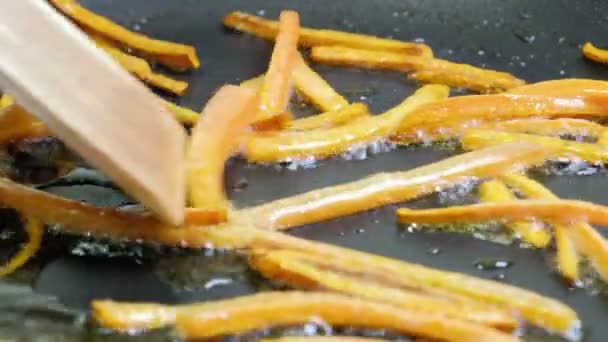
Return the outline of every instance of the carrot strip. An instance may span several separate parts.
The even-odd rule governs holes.
[[[75,0],[49,0],[57,9],[88,30],[125,45],[149,56],[160,63],[178,70],[198,68],[200,64],[193,46],[186,45],[165,41],[153,39],[141,34],[130,31],[112,21],[105,17],[96,14],[83,7]]]
[[[242,210],[234,214],[247,221],[251,221],[259,227],[267,229],[284,229],[305,224],[317,222],[379,207],[388,204],[402,202],[443,189],[464,180],[468,177],[486,177],[498,175],[513,169],[519,169],[545,162],[545,155],[542,148],[525,144],[510,144],[456,156],[428,165],[404,172],[383,173],[367,177],[357,181],[313,191]]]
[[[580,323],[575,312],[560,302],[514,286],[452,272],[448,272],[429,268],[419,265],[318,242],[303,239],[272,231],[257,229],[249,229],[242,225],[234,225],[221,229],[211,229],[204,231],[207,238],[219,247],[260,249],[264,250],[287,249],[302,252],[324,258],[329,263],[340,263],[340,268],[348,261],[354,270],[364,270],[383,280],[402,286],[424,290],[442,290],[451,298],[455,295],[461,295],[484,304],[495,305],[508,311],[513,311],[520,314],[532,324],[567,335],[574,333],[580,328]]]
[[[348,101],[334,90],[329,83],[307,65],[300,53],[296,53],[296,64],[293,76],[294,85],[298,92],[311,102],[322,111],[335,111],[343,108],[348,105]]]
[[[225,217],[230,205],[225,193],[223,179],[225,162],[239,147],[244,132],[255,117],[255,110],[257,106],[257,98],[254,91],[236,86],[226,85],[221,88],[209,101],[203,110],[201,118],[194,127],[186,152],[188,196],[193,207],[219,211]]]
[[[464,148],[469,149],[485,148],[486,147],[511,142],[526,142],[539,145],[552,152],[553,156],[575,156],[589,162],[603,162],[608,161],[608,149],[597,144],[586,143],[563,140],[558,138],[532,135],[519,133],[512,133],[475,129],[471,129],[466,132],[462,139],[462,144]]]
[[[185,125],[190,126],[194,125],[199,119],[199,114],[188,108],[180,106],[168,101],[164,101],[165,105],[166,105],[168,110],[175,116],[176,120]]]
[[[511,230],[523,240],[538,248],[545,248],[550,241],[551,237],[547,231],[542,226],[533,221],[513,221],[505,224],[505,227]],[[502,181],[498,180],[490,180],[481,184],[479,188],[479,196],[481,202],[496,203],[506,202],[510,201],[517,200],[516,196],[512,193]]]
[[[274,339],[261,339],[260,342],[383,342],[389,340],[382,339],[365,337],[343,336],[287,336]]]
[[[259,92],[264,82],[265,73],[260,75],[241,82],[239,86],[249,89],[256,92],[256,93]]]
[[[353,47],[374,50],[393,51],[415,56],[432,57],[433,55],[431,48],[428,45],[381,38],[369,35],[352,33],[340,31],[321,29],[302,28],[300,35],[299,44],[304,47],[310,47],[322,45],[336,45]],[[248,33],[264,39],[275,39],[279,30],[279,26],[278,22],[270,20],[260,17],[237,11],[229,14],[224,18],[223,22],[225,26],[239,31]]]
[[[589,202],[574,200],[523,200],[519,201],[496,203],[485,203],[436,209],[414,210],[404,208],[398,209],[399,222],[404,223],[416,222],[433,224],[451,222],[451,223],[476,222],[500,219],[523,219],[536,218],[553,222],[571,223],[585,220],[598,225],[608,225],[608,207],[599,205]]]
[[[608,82],[606,81],[589,79],[560,79],[556,80],[551,80],[525,85],[511,89],[505,93],[507,94],[518,95],[540,95],[562,97],[574,97],[584,95],[605,95],[608,91]]]
[[[173,306],[146,304],[117,303],[109,301],[93,301],[93,315],[103,326],[121,329],[138,329],[151,328],[146,324],[148,320],[155,323],[174,320],[177,330],[184,338],[193,339],[240,333],[269,326],[278,326],[300,324],[310,321],[311,317],[316,317],[336,326],[356,326],[374,328],[387,328],[402,333],[451,341],[519,341],[516,337],[511,336],[490,328],[460,320],[450,319],[443,316],[424,314],[396,308],[392,306],[334,294],[292,291],[288,292],[269,292],[208,303]]]
[[[555,136],[565,135],[584,136],[592,137],[596,138],[604,134],[608,133],[608,128],[588,120],[563,118],[564,119],[551,119],[534,118],[528,119],[493,122],[481,125],[480,128],[505,132],[516,133],[524,133],[540,135]]]
[[[0,144],[5,144],[15,140],[31,137],[37,137],[50,135],[50,133],[44,124],[36,118],[31,115],[20,106],[13,103],[12,105],[8,105],[0,109]],[[5,98],[13,99],[5,95]]]
[[[578,280],[578,257],[577,250],[591,260],[595,267],[605,279],[608,279],[608,262],[608,244],[602,236],[592,227],[588,223],[580,222],[567,227],[555,224],[556,241],[560,233],[563,242],[557,241],[558,261],[559,269],[566,277],[572,281]],[[517,189],[523,196],[533,199],[558,199],[558,197],[548,189],[541,184],[525,176],[516,174],[504,175],[505,182]]]
[[[343,125],[365,117],[369,117],[370,113],[368,107],[365,103],[353,103],[335,111],[331,111],[291,121],[286,124],[285,128],[300,131],[308,131],[318,129],[325,129]]]
[[[480,305],[471,301],[455,301],[451,299],[438,297],[422,292],[416,292],[388,286],[375,279],[369,274],[354,276],[343,274],[345,270],[336,265],[334,270],[326,270],[310,263],[306,254],[302,257],[302,252],[284,251],[273,251],[269,253],[256,256],[254,250],[254,255],[250,260],[250,265],[266,277],[275,280],[286,282],[291,285],[310,289],[323,288],[333,291],[391,305],[402,308],[425,313],[443,315],[448,317],[466,320],[511,331],[518,325],[517,320],[512,316],[497,309]]]
[[[4,94],[3,93],[0,97],[0,110],[15,104],[15,100],[11,96]]]
[[[296,65],[297,51],[297,43],[300,29],[299,24],[299,17],[297,13],[293,11],[282,11],[280,18],[279,31],[271,58],[267,73],[265,75],[260,91],[260,109],[255,121],[265,121],[270,119],[277,114],[283,113],[287,107],[291,91],[294,70]]]
[[[606,64],[607,62],[608,64],[608,51],[604,49],[602,49],[595,47],[591,42],[587,42],[583,45],[582,52],[583,56],[588,59],[597,62]]]
[[[367,144],[381,138],[390,136],[404,119],[418,107],[423,104],[445,98],[449,95],[449,88],[439,85],[429,85],[421,88],[411,96],[407,98],[400,104],[381,115],[366,117],[345,125],[329,129],[298,132],[280,132],[272,135],[262,134],[253,134],[248,137],[246,154],[249,161],[270,162],[314,156],[318,158],[330,157],[346,151],[355,144]]]
[[[337,46],[318,46],[312,48],[310,57],[313,62],[333,65],[358,67],[370,69],[377,69],[394,70],[414,73],[412,77],[421,81],[448,85],[454,87],[461,87],[484,93],[499,92],[523,85],[525,82],[508,73],[479,68],[465,64],[459,64],[443,60],[412,56],[402,53],[366,50]]]
[[[22,266],[37,253],[41,246],[43,233],[44,232],[42,223],[36,219],[29,217],[25,226],[25,230],[27,231],[29,240],[22,249],[5,264],[0,266],[0,277],[6,276],[12,273]]]
[[[148,62],[141,58],[130,55],[113,46],[110,42],[98,36],[93,35],[91,38],[99,48],[103,50],[108,54],[125,69],[143,81],[152,86],[169,92],[178,95],[183,95],[188,87],[188,83],[172,79],[166,76],[153,72]]]

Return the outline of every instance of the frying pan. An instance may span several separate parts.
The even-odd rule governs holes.
[[[190,81],[190,92],[178,102],[197,111],[219,85],[258,75],[265,70],[271,50],[270,42],[222,29],[221,17],[236,9],[276,18],[281,8],[297,9],[305,26],[333,28],[410,40],[423,40],[432,46],[438,57],[511,72],[531,82],[566,77],[608,79],[608,68],[584,61],[580,55],[580,45],[588,39],[607,46],[608,1],[526,0],[353,0],[329,1],[235,0],[213,1],[189,0],[86,0],[84,5],[121,23],[156,37],[195,45],[202,59],[202,68],[188,75],[175,75]],[[255,292],[269,286],[248,270],[240,256],[226,252],[192,251],[146,246],[109,244],[79,237],[67,237],[51,232],[46,235],[43,250],[31,265],[0,285],[0,336],[20,336],[28,340],[114,340],[120,337],[91,327],[83,318],[90,301],[95,298],[172,303],[183,303],[224,298]],[[568,288],[554,273],[549,255],[545,252],[476,239],[469,234],[428,232],[409,232],[395,223],[394,205],[380,209],[291,230],[292,234],[435,267],[493,279],[530,289],[565,302],[578,312],[584,324],[585,340],[600,342],[608,339],[608,307],[605,296],[594,294],[592,290]],[[230,160],[226,173],[226,189],[237,207],[248,206],[317,188],[353,180],[381,171],[404,170],[439,160],[453,154],[452,150],[430,147],[416,147],[375,154],[341,157],[319,162],[312,167],[292,165],[248,165],[240,160]],[[416,85],[396,72],[365,72],[353,69],[314,66],[325,78],[352,101],[366,101],[376,114],[394,105],[414,90]],[[597,169],[576,170],[569,167],[561,177],[537,172],[536,177],[562,197],[588,200],[607,205],[608,180],[605,172]],[[64,181],[45,187],[48,191],[105,206],[121,205],[132,201],[90,172],[81,172]],[[18,228],[18,216],[10,210],[1,211],[3,230],[0,241],[7,255],[16,241],[24,238]],[[457,189],[446,194],[429,196],[404,205],[412,207],[443,206],[474,198],[459,196]],[[479,269],[479,260],[507,260],[511,266],[504,269]],[[161,332],[139,337],[143,340],[166,340],[170,336]],[[325,333],[322,326],[307,326],[302,332]]]

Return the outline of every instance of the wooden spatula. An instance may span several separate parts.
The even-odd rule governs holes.
[[[61,16],[45,0],[2,0],[0,4],[0,88],[15,97],[19,103],[46,123],[51,131],[93,165],[103,171],[128,193],[138,199],[162,219],[174,225],[183,222],[185,184],[183,159],[184,155],[185,131],[167,111],[158,98],[101,51],[96,48],[80,30]]]

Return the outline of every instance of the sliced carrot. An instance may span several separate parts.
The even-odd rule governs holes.
[[[513,133],[476,129],[471,129],[466,132],[462,139],[462,144],[465,149],[476,149],[511,142],[526,142],[539,145],[551,152],[552,157],[561,156],[574,156],[593,163],[608,161],[608,149],[598,144],[586,143],[563,140],[558,138],[519,133]]]
[[[37,253],[41,246],[43,234],[44,232],[43,225],[39,220],[29,217],[25,226],[25,229],[28,235],[28,241],[19,251],[16,255],[12,256],[6,264],[0,266],[0,277],[6,276],[12,273],[22,266]]]
[[[485,203],[436,209],[413,210],[404,208],[398,209],[398,218],[401,223],[409,223],[413,222],[434,224],[439,223],[451,223],[474,222],[505,219],[523,219],[536,218],[552,222],[570,223],[581,221],[587,221],[594,224],[608,225],[608,207],[603,206],[588,202],[575,200],[522,200],[513,202]]]
[[[348,101],[334,90],[328,82],[324,80],[321,76],[309,67],[298,52],[296,55],[296,64],[293,75],[294,85],[298,92],[320,109],[322,111],[335,111],[348,106]]]
[[[259,92],[264,82],[264,79],[265,75],[263,74],[246,80],[241,82],[239,86],[250,89],[251,90],[257,92],[255,93]]]
[[[542,148],[525,144],[509,144],[456,156],[408,171],[376,174],[353,182],[312,191],[239,211],[235,215],[262,228],[269,229],[283,229],[343,216],[389,204],[405,201],[440,190],[467,179],[467,177],[482,177],[495,176],[511,170],[524,168],[544,162],[545,154]]]
[[[323,45],[337,45],[354,47],[373,50],[380,50],[402,52],[409,55],[429,57],[433,56],[432,51],[428,45],[401,41],[397,40],[381,38],[369,35],[352,33],[340,31],[321,29],[302,28],[300,35],[299,44],[304,47],[309,47]],[[279,23],[268,19],[241,12],[232,12],[225,17],[223,21],[225,26],[266,39],[275,39],[279,30]]]
[[[258,271],[268,278],[286,283],[299,288],[315,289],[322,288],[391,305],[402,308],[425,313],[443,315],[448,317],[466,320],[511,331],[517,327],[518,323],[514,317],[497,309],[481,305],[472,301],[455,301],[450,298],[444,298],[421,292],[416,292],[386,285],[363,270],[357,276],[348,274],[336,264],[332,269],[311,263],[307,254],[291,251],[270,251],[272,252],[255,255],[250,259],[250,264]]]
[[[313,156],[317,158],[327,158],[346,151],[356,144],[368,144],[378,139],[388,137],[397,129],[406,116],[415,111],[422,104],[445,98],[449,95],[449,88],[439,85],[429,85],[421,88],[400,104],[381,115],[365,117],[345,125],[329,129],[298,132],[281,132],[269,135],[263,133],[250,135],[247,140],[247,150],[246,154],[249,161],[268,162],[303,158]]]
[[[479,68],[465,64],[459,64],[443,60],[412,56],[402,53],[357,49],[338,46],[319,46],[312,48],[310,57],[314,62],[333,65],[359,67],[370,69],[381,69],[414,72],[412,77],[421,81],[440,84],[445,84],[449,86],[466,88],[483,93],[499,92],[523,85],[525,82],[508,73]]]
[[[608,91],[608,82],[606,81],[589,79],[558,79],[539,82],[533,84],[529,84],[514,88],[506,92],[507,94],[518,95],[540,95],[560,97],[568,97],[586,95],[584,96],[606,94]]]
[[[193,46],[186,45],[165,41],[153,39],[141,34],[130,31],[112,21],[105,17],[96,14],[83,7],[75,0],[49,0],[57,9],[88,30],[107,38],[125,45],[146,55],[154,59],[160,63],[178,70],[198,68],[200,64]]]
[[[260,109],[255,121],[266,121],[278,114],[284,113],[288,104],[292,89],[293,76],[293,72],[296,66],[297,56],[297,45],[300,27],[299,26],[299,17],[297,13],[293,11],[282,11],[280,21],[279,30],[269,66],[260,90]]]
[[[15,100],[11,96],[4,94],[3,93],[0,97],[0,110],[1,110],[15,104]]]
[[[538,248],[543,248],[547,246],[551,239],[551,237],[544,227],[533,221],[513,221],[505,224],[505,227],[511,230],[523,240]],[[512,201],[517,199],[502,181],[498,180],[490,180],[481,184],[479,188],[479,196],[481,202],[496,203]]]
[[[165,105],[166,105],[169,112],[173,113],[177,121],[185,125],[189,126],[193,126],[199,119],[200,115],[192,110],[188,108],[180,106],[168,101],[164,101]]]
[[[14,103],[11,97],[12,105],[8,105],[0,109],[0,144],[5,144],[15,140],[31,137],[35,137],[46,136],[51,134],[45,125],[39,120],[30,114],[22,107]],[[9,98],[6,94],[3,98]]]
[[[583,56],[588,59],[597,62],[607,64],[608,62],[608,50],[602,49],[595,47],[591,42],[587,42],[583,45],[582,52]]]
[[[209,101],[204,108],[200,119],[192,130],[192,134],[186,150],[186,166],[189,201],[193,207],[210,209],[226,213],[230,205],[224,191],[224,168],[226,160],[238,149],[242,141],[242,136],[254,119],[257,106],[257,98],[254,91],[236,86],[226,85],[221,88]]]
[[[569,236],[573,239],[579,252],[590,260],[593,266],[603,280],[608,282],[608,242],[604,236],[591,226],[585,223],[580,223],[572,225]]]
[[[279,326],[301,324],[315,317],[335,326],[355,326],[371,328],[386,328],[402,333],[451,341],[517,341],[517,338],[487,327],[438,315],[424,314],[396,308],[392,306],[335,294],[291,291],[287,292],[268,292],[231,299],[207,303],[176,306],[168,306],[149,304],[118,303],[109,301],[93,301],[93,315],[103,327],[118,329],[144,329],[152,327],[147,322],[156,324],[173,321],[182,337],[190,339],[202,338],[241,333],[270,326]]]
[[[370,115],[368,107],[365,103],[353,103],[335,111],[331,111],[294,120],[287,123],[285,127],[287,129],[302,131],[306,131],[318,129],[325,129],[343,125],[368,116]]]
[[[594,122],[588,120],[564,118],[560,119],[552,119],[533,118],[526,119],[503,121],[493,122],[481,125],[480,128],[505,132],[518,133],[524,133],[540,135],[555,136],[565,135],[584,136],[596,138],[608,132],[608,128]]]

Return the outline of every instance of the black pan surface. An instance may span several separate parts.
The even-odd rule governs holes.
[[[222,29],[221,17],[236,9],[276,18],[281,9],[296,9],[305,26],[334,28],[408,40],[423,40],[432,46],[438,57],[511,72],[531,82],[566,77],[608,79],[608,68],[584,61],[580,55],[580,45],[588,39],[607,46],[608,1],[526,0],[389,0],[295,1],[230,0],[216,1],[188,0],[86,0],[83,4],[132,28],[157,37],[196,45],[203,68],[182,77],[190,82],[190,93],[176,101],[197,110],[220,85],[252,77],[265,71],[271,49],[270,42]],[[103,340],[104,334],[86,327],[82,314],[94,298],[181,303],[230,297],[253,292],[265,286],[255,275],[248,273],[242,259],[232,254],[161,249],[147,246],[119,246],[51,234],[47,236],[44,249],[33,265],[0,285],[0,337],[20,335],[29,340]],[[561,282],[549,265],[551,261],[545,252],[476,239],[469,234],[409,232],[395,223],[394,205],[381,209],[294,229],[293,234],[431,266],[498,280],[527,288],[564,301],[578,312],[584,322],[586,341],[600,342],[608,339],[608,307],[605,296],[600,296],[587,289],[573,289]],[[442,159],[455,152],[429,147],[418,147],[371,155],[363,160],[334,159],[320,162],[313,168],[292,170],[287,166],[249,166],[238,160],[232,161],[227,170],[226,185],[235,204],[240,207],[251,205],[321,187],[357,179],[376,172],[408,169]],[[315,66],[318,71],[351,100],[367,101],[374,112],[380,112],[398,103],[417,87],[401,74]],[[605,171],[590,169],[562,176],[537,174],[539,178],[560,196],[608,204],[608,181]],[[120,205],[131,201],[116,190],[95,182],[88,184],[65,183],[47,188],[53,192],[103,205]],[[428,196],[405,205],[419,207],[448,205],[454,195]],[[476,262],[484,259],[512,261],[507,269],[481,270],[475,267]],[[15,230],[16,215],[6,210],[1,216],[5,231]],[[4,246],[21,236],[4,236]],[[41,313],[40,307],[53,308],[51,316]],[[22,285],[32,283],[35,295]],[[112,341],[118,336],[104,336]]]

